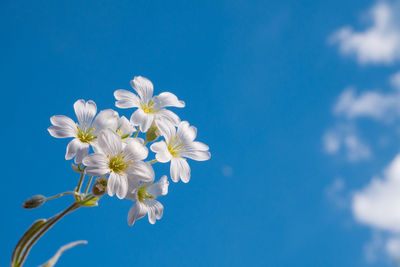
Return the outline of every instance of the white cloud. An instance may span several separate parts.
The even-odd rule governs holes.
[[[364,31],[358,32],[354,30],[351,26],[346,26],[338,30],[329,38],[332,43],[338,44],[340,52],[345,55],[355,56],[357,60],[360,64],[366,64],[370,63],[374,64],[381,63],[388,64],[400,59],[400,27],[397,21],[398,14],[400,13],[397,5],[384,2],[380,2],[373,6],[367,14],[368,18],[372,21],[372,25]]]
[[[345,181],[339,178],[334,180],[333,184],[325,189],[325,193],[336,205],[341,203],[350,204],[355,220],[371,228],[373,236],[370,242],[365,245],[364,250],[367,261],[374,262],[385,253],[392,259],[398,260],[400,256],[400,152],[384,170],[382,175],[373,177],[365,187],[356,191],[350,198],[344,198]],[[400,71],[390,77],[390,84],[395,90],[385,92],[380,90],[371,90],[359,92],[354,88],[345,89],[334,105],[333,112],[336,118],[335,126],[327,131],[323,137],[323,143],[324,151],[328,154],[337,155],[344,154],[349,161],[357,161],[370,158],[372,153],[369,147],[360,137],[360,130],[357,126],[361,118],[371,119],[379,123],[384,123],[388,126],[400,119]],[[356,29],[348,25],[337,30],[329,38],[330,42],[337,45],[340,53],[345,56],[349,56],[355,59],[360,65],[375,64],[392,64],[400,61],[400,0],[388,1],[379,1],[365,14],[370,24],[363,29]],[[383,148],[388,142],[386,137],[376,141]],[[393,131],[397,130],[393,126]]]
[[[346,196],[344,196],[344,192],[346,187],[345,182],[343,178],[336,178],[330,185],[326,187],[325,192],[327,199],[334,203],[337,207],[342,209],[347,207],[348,205],[348,200]]]
[[[400,258],[400,155],[399,153],[384,171],[382,177],[373,177],[370,183],[363,189],[355,193],[352,200],[352,211],[357,221],[361,223],[369,226],[377,231],[385,233],[386,238],[380,233],[377,237],[375,232],[372,242],[366,246],[365,254],[368,261],[374,261],[378,250],[382,249],[392,259],[396,260]]]
[[[393,87],[398,90],[400,89],[400,71],[396,72],[398,73],[393,74],[390,78],[390,82]]]
[[[347,156],[350,162],[351,161],[358,161],[370,158],[371,156],[371,152],[368,146],[361,141],[356,135],[347,135],[344,140],[344,144],[347,149]]]
[[[328,154],[332,155],[337,154],[342,151],[344,152],[348,161],[352,162],[356,162],[368,159],[370,158],[372,154],[370,149],[368,145],[360,139],[355,130],[354,127],[350,127],[349,125],[342,125],[334,128],[326,132],[323,137],[323,141],[324,151]]]
[[[323,138],[324,151],[329,154],[334,154],[338,153],[341,145],[342,141],[340,137],[336,132],[332,131],[327,131],[329,132],[326,132]]]
[[[400,237],[392,237],[387,240],[385,247],[386,251],[391,258],[396,259],[398,260],[400,256]]]
[[[380,233],[376,231],[372,234],[372,239],[364,245],[364,251],[365,259],[366,259],[368,263],[373,263],[377,261],[379,255],[380,255],[385,244],[384,239],[381,233]]]
[[[395,157],[395,158],[385,170],[382,178],[376,177],[363,189],[354,194],[352,202],[352,209],[355,217],[359,222],[378,229],[389,231],[395,233],[400,233],[400,154]]]
[[[376,91],[368,91],[357,95],[356,91],[352,88],[348,88],[340,96],[334,108],[334,113],[337,115],[342,115],[349,119],[354,119],[360,117],[369,117],[377,120],[390,121],[397,117],[400,117],[400,92],[394,91],[386,94]]]

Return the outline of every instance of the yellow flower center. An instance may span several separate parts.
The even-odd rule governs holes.
[[[155,113],[156,111],[154,107],[154,102],[155,101],[152,100],[148,101],[148,103],[143,103],[140,105],[142,110],[146,113],[148,114],[151,113]]]
[[[137,197],[138,201],[142,202],[147,199],[155,199],[155,197],[148,193],[147,190],[148,186],[144,186],[140,187],[137,193]]]
[[[120,139],[125,139],[129,137],[131,135],[127,134],[124,134],[122,130],[119,128],[116,130],[116,133],[122,138]]]
[[[109,159],[109,167],[112,172],[119,174],[123,174],[125,169],[126,170],[129,166],[131,163],[132,165],[132,161],[129,163],[126,162],[123,154],[119,154]],[[109,154],[108,157],[110,157]]]
[[[167,148],[170,153],[174,158],[178,158],[180,155],[179,153],[183,151],[185,151],[184,147],[181,140],[179,138],[178,140],[176,136],[175,137],[171,139],[167,145]]]
[[[86,129],[77,127],[77,138],[83,143],[90,143],[98,137],[96,136],[94,136],[93,133],[95,129],[95,128],[91,127],[93,128]]]

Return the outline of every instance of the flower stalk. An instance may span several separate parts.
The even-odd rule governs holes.
[[[48,219],[41,219],[34,222],[21,238],[14,249],[11,260],[11,267],[22,267],[34,245],[58,222],[68,214],[82,207],[92,207],[98,205],[98,200],[104,195],[112,196],[116,195],[119,199],[127,199],[134,202],[128,213],[128,223],[131,227],[136,221],[147,215],[149,223],[153,224],[163,216],[164,207],[157,198],[167,195],[169,186],[168,176],[164,175],[156,181],[154,167],[156,163],[165,163],[170,162],[170,176],[173,182],[182,181],[188,183],[191,175],[187,159],[199,161],[209,160],[210,155],[208,146],[195,140],[198,130],[185,121],[181,121],[178,115],[166,108],[172,107],[181,108],[185,107],[185,103],[169,92],[164,92],[158,95],[153,95],[153,85],[151,81],[138,75],[131,81],[131,85],[136,93],[122,89],[116,90],[114,94],[116,100],[115,105],[122,109],[136,108],[129,120],[112,109],[103,110],[97,113],[97,104],[93,101],[77,100],[73,105],[77,121],[63,115],[55,115],[50,118],[51,125],[48,129],[49,134],[56,138],[72,138],[66,147],[65,160],[73,160],[72,169],[80,175],[77,185],[73,191],[68,191],[48,197],[41,195],[35,195],[24,202],[23,207],[27,209],[37,208],[46,202],[67,195],[74,196],[74,202],[64,210]],[[149,151],[154,153],[153,160],[148,160]],[[86,175],[90,176],[86,183],[85,179]]]

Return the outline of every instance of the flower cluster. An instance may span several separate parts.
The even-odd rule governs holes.
[[[149,222],[153,224],[162,217],[164,206],[155,199],[167,194],[169,183],[166,174],[155,183],[154,163],[170,163],[170,177],[173,182],[181,181],[185,183],[189,182],[191,174],[187,159],[202,161],[210,159],[209,147],[203,143],[196,141],[197,129],[186,121],[181,121],[177,114],[165,108],[172,107],[184,108],[185,103],[177,98],[173,93],[165,92],[153,97],[153,84],[146,78],[138,76],[131,81],[131,85],[135,92],[119,89],[114,92],[116,107],[123,109],[136,109],[132,114],[129,120],[123,116],[119,116],[117,111],[110,109],[100,111],[96,116],[97,107],[94,101],[77,100],[74,105],[77,122],[66,116],[60,115],[53,116],[50,120],[52,124],[48,129],[49,133],[55,138],[73,138],[69,143],[66,150],[65,159],[69,160],[73,159],[79,169],[90,177],[97,177],[92,189],[93,194],[98,196],[105,192],[110,196],[116,195],[119,199],[128,199],[135,202],[128,214],[128,224],[133,225],[135,221],[143,217],[147,214]],[[155,155],[155,159],[147,160],[149,153],[148,146]],[[143,138],[139,137],[141,131]]]

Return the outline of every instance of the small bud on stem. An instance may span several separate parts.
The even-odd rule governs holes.
[[[45,196],[41,195],[35,195],[25,201],[22,205],[23,208],[27,209],[31,209],[36,208],[44,204],[47,199]]]
[[[95,181],[96,181],[92,188],[92,193],[97,196],[101,196],[107,192],[107,179],[104,177],[99,177],[101,178],[96,178]]]
[[[155,140],[160,136],[159,131],[155,123],[153,122],[150,128],[146,134],[146,138],[145,142],[147,143],[151,142]]]

